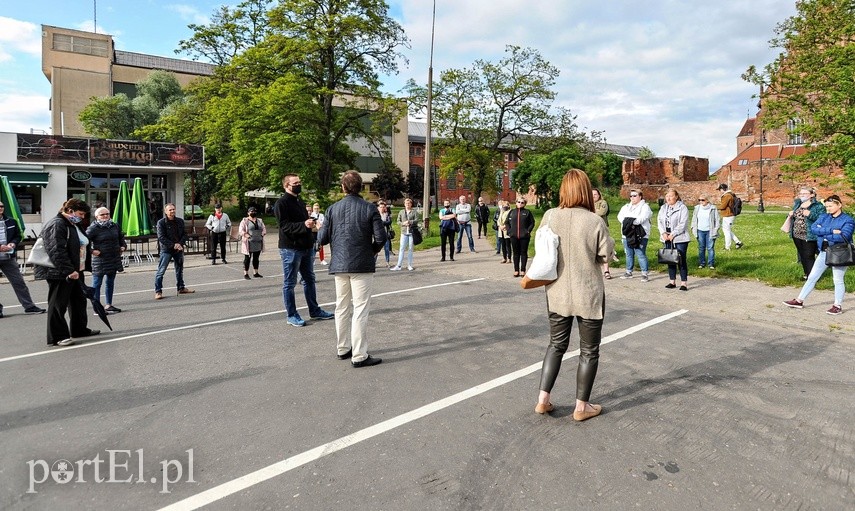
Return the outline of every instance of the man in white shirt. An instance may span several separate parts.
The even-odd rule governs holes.
[[[471,223],[471,205],[466,202],[466,196],[462,195],[459,198],[459,202],[455,209],[456,218],[460,226],[459,236],[457,242],[457,248],[456,248],[458,255],[461,251],[464,232],[468,237],[470,252],[475,253],[474,242]]]

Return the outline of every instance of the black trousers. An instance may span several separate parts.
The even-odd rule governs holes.
[[[211,259],[215,261],[217,258],[217,247],[219,244],[221,255],[222,260],[226,260],[226,246],[227,232],[223,231],[218,233],[213,231],[211,234]]]
[[[477,236],[481,236],[482,229],[485,237],[487,237],[487,228],[488,224],[489,223],[485,222],[478,221],[478,227]]]
[[[58,342],[72,337],[84,335],[88,333],[87,299],[83,293],[80,285],[77,280],[57,280],[47,279],[48,287],[47,326],[47,345],[54,345]],[[70,328],[65,317],[66,311],[68,311],[70,320]]]
[[[603,320],[586,319],[576,316],[576,320],[579,326],[580,350],[578,361],[576,388],[576,399],[582,401],[589,401],[594,381],[597,373]],[[570,336],[572,328],[573,316],[567,317],[552,312],[548,314],[550,326],[550,342],[544,359],[540,387],[542,391],[551,392],[561,367],[562,359],[569,346]]]
[[[817,240],[810,241],[802,240],[793,236],[793,241],[796,247],[799,258],[803,268],[804,275],[809,275],[812,269],[818,250]]]
[[[454,247],[454,243],[457,232],[452,229],[441,228],[440,232],[441,244],[441,259],[445,260],[446,256],[446,240],[448,243],[448,247],[451,260],[454,260],[454,255],[455,251]]]
[[[530,241],[530,237],[520,238],[511,237],[510,242],[513,254],[513,263],[515,272],[519,271],[524,272],[526,271],[528,256],[528,249]]]
[[[504,260],[511,260],[512,257],[511,252],[511,245],[510,238],[501,238],[501,249],[502,255]]]
[[[257,252],[252,252],[249,254],[244,256],[244,268],[245,272],[249,270],[250,260],[252,260],[252,265],[256,273],[258,273],[259,265],[259,259],[261,251]]]

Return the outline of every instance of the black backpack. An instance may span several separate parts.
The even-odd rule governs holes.
[[[740,215],[742,210],[742,201],[735,193],[731,192],[733,197],[732,210],[733,215],[736,216]]]

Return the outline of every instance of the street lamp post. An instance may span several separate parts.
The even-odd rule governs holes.
[[[766,212],[766,208],[763,204],[763,143],[766,139],[766,130],[761,129],[760,132],[760,201],[757,205],[757,210],[761,213]]]
[[[430,213],[430,187],[431,179],[430,175],[432,168],[431,149],[432,127],[432,68],[434,39],[435,19],[436,1],[434,0],[433,3],[431,35],[427,98],[427,106],[425,148],[425,162],[423,174],[423,206],[422,211],[424,228],[426,233],[429,233]],[[438,201],[438,188],[437,191],[437,203]]]

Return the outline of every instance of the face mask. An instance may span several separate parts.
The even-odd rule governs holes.
[[[103,227],[104,226],[106,226],[110,224],[110,220],[98,220],[97,219],[96,224]]]
[[[77,224],[81,222],[82,220],[83,219],[75,215],[72,215],[69,219],[73,224]]]
[[[249,212],[249,217],[256,217],[256,213],[255,212],[251,212],[250,214]]]
[[[505,211],[509,210],[509,206],[504,206],[501,208]]]
[[[301,184],[299,185],[294,185],[291,190],[293,194],[298,195],[300,195],[302,190],[302,188]]]

